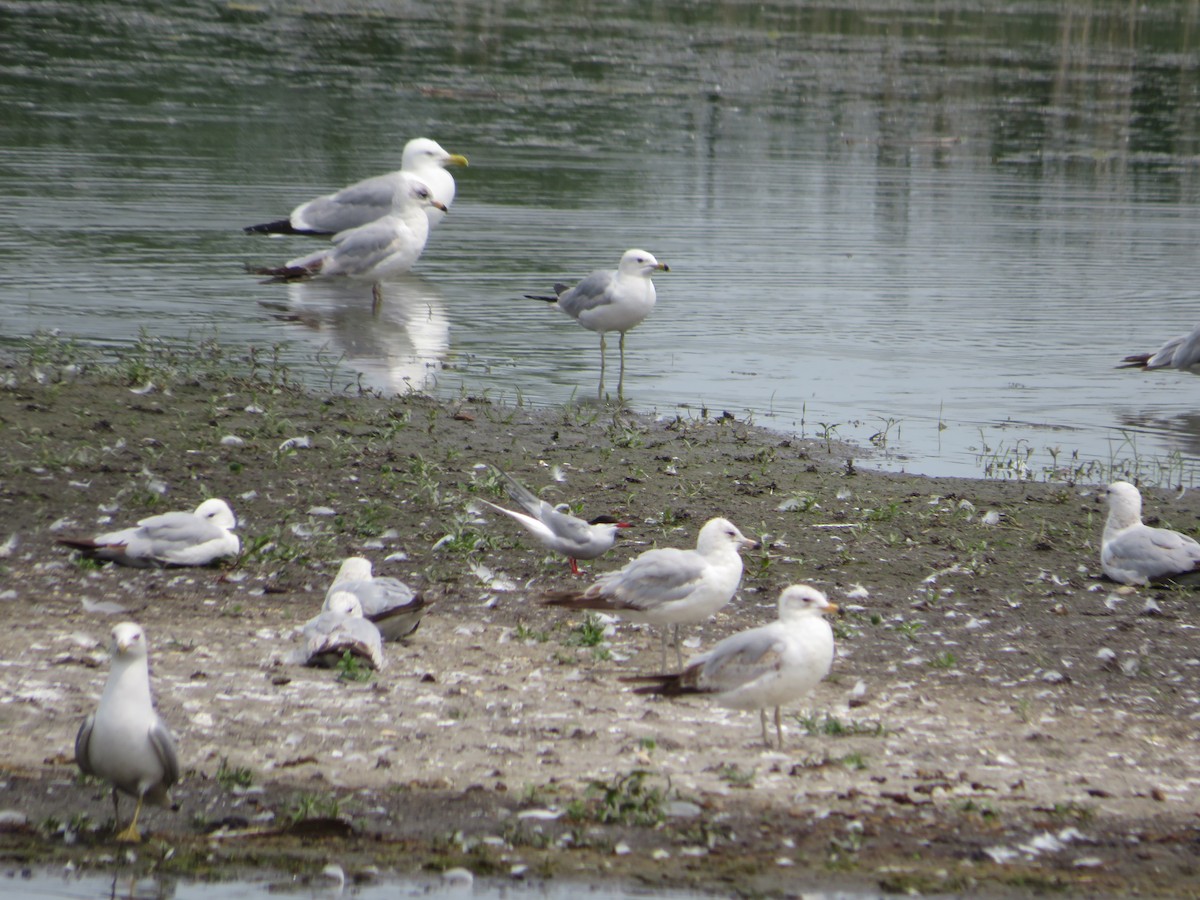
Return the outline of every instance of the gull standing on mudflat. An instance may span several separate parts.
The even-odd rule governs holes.
[[[731,635],[705,653],[692,658],[681,673],[625,678],[628,682],[654,682],[634,691],[640,694],[655,694],[672,697],[690,694],[710,694],[718,705],[735,709],[759,709],[763,743],[770,748],[767,730],[766,708],[773,707],[779,747],[783,748],[782,706],[807,695],[830,671],[834,655],[834,638],[831,626],[824,616],[837,611],[837,606],[829,602],[823,593],[808,585],[792,585],[783,590],[778,602],[778,620],[772,623]]]
[[[573,287],[560,283],[553,285],[556,296],[524,295],[529,298],[554,303],[584,327],[600,334],[601,367],[598,397],[604,398],[606,332],[619,331],[620,367],[617,399],[623,400],[623,381],[625,365],[625,333],[645,319],[656,303],[656,291],[649,275],[656,271],[669,272],[669,267],[644,250],[630,249],[624,253],[616,270],[596,270]]]
[[[492,465],[493,470],[504,480],[509,496],[524,509],[525,513],[513,511],[481,498],[490,507],[510,517],[527,529],[545,548],[568,557],[573,575],[582,574],[577,564],[578,559],[595,560],[614,546],[619,529],[627,528],[631,525],[604,514],[586,521],[559,510],[533,493],[499,468]]]
[[[137,825],[144,800],[163,806],[169,802],[169,789],[178,779],[180,771],[173,739],[154,709],[149,683],[148,650],[143,629],[135,623],[125,621],[112,629],[110,672],[96,711],[85,719],[78,732],[75,743],[75,758],[81,772],[111,782],[114,811],[114,830],[119,827],[118,790],[137,799],[131,823],[116,834],[116,840],[136,842],[142,839]]]
[[[358,600],[364,617],[376,626],[384,641],[397,641],[415,632],[420,624],[426,605],[424,599],[405,583],[395,578],[373,576],[371,561],[362,557],[349,557],[343,561],[333,583],[327,592],[323,609],[328,610],[336,593],[348,593]]]
[[[139,520],[137,526],[98,535],[92,538],[57,538],[59,543],[81,550],[86,556],[136,567],[171,566],[205,566],[223,557],[236,556],[240,551],[240,540],[233,532],[237,525],[235,514],[224,500],[213,498],[203,502],[192,512],[178,511],[165,513]]]
[[[548,605],[616,613],[629,620],[663,627],[662,644],[663,668],[666,664],[667,627],[673,626],[677,660],[682,667],[679,633],[680,625],[697,623],[710,617],[731,601],[739,585],[743,569],[740,550],[758,548],[760,543],[746,537],[725,518],[714,518],[706,523],[698,534],[696,549],[659,548],[646,551],[617,571],[601,574],[593,585],[583,591],[552,592],[546,595]]]
[[[403,172],[397,185],[392,212],[367,224],[334,234],[330,248],[291,260],[282,266],[251,269],[254,274],[273,276],[265,283],[343,277],[374,283],[373,294],[376,305],[383,301],[378,282],[409,271],[421,256],[428,237],[429,225],[424,210],[432,206],[444,210],[444,206],[434,199],[428,185]]]
[[[1190,332],[1173,337],[1152,353],[1142,353],[1125,357],[1120,368],[1139,368],[1145,370],[1151,370],[1163,368],[1172,368],[1195,374],[1200,373],[1200,324]]]
[[[405,145],[400,170],[362,180],[335,193],[318,197],[296,207],[287,219],[250,226],[243,229],[247,233],[316,235],[330,235],[367,224],[392,212],[393,199],[405,175],[413,176],[428,186],[434,199],[443,204],[440,208],[432,205],[425,209],[429,226],[433,227],[440,223],[455,198],[456,186],[453,176],[444,168],[448,165],[468,166],[466,156],[448,153],[434,140],[416,137]]]
[[[1108,485],[1105,496],[1110,509],[1101,540],[1101,563],[1104,574],[1114,581],[1129,585],[1143,585],[1196,572],[1200,566],[1200,543],[1188,536],[1175,531],[1145,525],[1141,518],[1141,494],[1133,484],[1121,480]]]
[[[362,606],[355,595],[337,590],[325,603],[321,612],[301,627],[305,645],[299,660],[310,667],[334,668],[347,652],[377,670],[384,668],[386,660],[383,653],[381,633],[376,625],[364,618]]]

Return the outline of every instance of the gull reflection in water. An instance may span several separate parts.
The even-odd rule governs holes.
[[[449,348],[449,323],[439,291],[420,277],[411,276],[378,283],[381,298],[375,303],[371,284],[339,279],[288,283],[288,305],[264,303],[279,320],[298,326],[307,337],[324,345],[330,353],[340,355],[343,363],[361,374],[364,386],[399,393],[430,390],[436,384],[437,376]]]

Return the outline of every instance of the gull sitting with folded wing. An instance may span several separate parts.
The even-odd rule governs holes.
[[[371,561],[362,557],[350,557],[344,560],[326,595],[324,609],[329,609],[335,594],[342,593],[353,595],[359,602],[364,617],[377,627],[384,641],[397,641],[415,632],[420,624],[426,608],[425,600],[405,583],[395,578],[373,576]]]
[[[1109,513],[1101,539],[1101,563],[1104,574],[1113,580],[1128,585],[1146,585],[1154,582],[1167,581],[1197,572],[1200,568],[1200,542],[1179,532],[1145,525],[1141,517],[1142,500],[1139,490],[1131,483],[1118,481],[1109,485],[1106,491]]]
[[[80,550],[86,556],[136,567],[171,566],[206,566],[223,557],[236,556],[240,551],[240,540],[232,531],[237,527],[237,519],[225,500],[214,498],[203,502],[192,512],[179,511],[160,514],[140,520],[135,527],[100,534],[90,538],[57,538],[58,543]]]
[[[305,645],[300,659],[307,667],[335,668],[347,653],[377,670],[384,669],[386,662],[382,646],[382,637],[378,628],[364,617],[361,605],[353,594],[337,591],[327,600],[321,612],[301,627]]]

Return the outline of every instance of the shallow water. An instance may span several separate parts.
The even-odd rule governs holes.
[[[653,4],[358,2],[0,4],[0,193],[0,333],[8,344],[46,327],[118,347],[145,332],[176,340],[212,334],[233,345],[288,343],[286,357],[313,386],[419,387],[554,406],[595,396],[599,341],[548,306],[520,298],[616,262],[623,249],[640,245],[668,263],[654,314],[629,336],[628,399],[635,408],[688,416],[728,411],[789,432],[876,441],[888,466],[933,474],[1043,474],[1053,463],[1100,481],[1119,460],[1160,481],[1192,483],[1200,447],[1193,378],[1113,369],[1124,354],[1148,350],[1200,321],[1193,295],[1199,204],[1195,4],[914,2]],[[377,320],[357,289],[260,285],[241,265],[283,262],[314,244],[243,235],[239,226],[281,216],[302,199],[396,166],[403,141],[422,133],[471,158],[450,216],[433,236],[414,277],[393,285]]]

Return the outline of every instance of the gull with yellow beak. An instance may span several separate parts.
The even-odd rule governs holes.
[[[402,155],[402,165],[399,170],[360,181],[334,193],[314,198],[296,207],[287,219],[250,226],[243,229],[248,233],[279,234],[330,235],[368,224],[392,212],[393,199],[405,175],[411,175],[428,186],[433,197],[441,206],[431,205],[425,212],[430,228],[439,224],[454,201],[456,190],[455,180],[445,167],[449,165],[466,167],[469,163],[465,156],[448,153],[436,142],[427,138],[417,138],[407,142]]]

